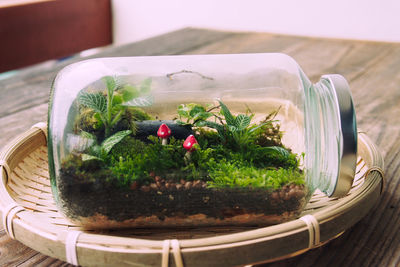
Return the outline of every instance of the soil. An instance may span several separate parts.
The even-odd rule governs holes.
[[[62,209],[67,217],[87,228],[105,228],[145,226],[150,227],[223,225],[252,225],[263,226],[278,223],[289,220],[298,214],[306,203],[305,199],[306,193],[304,186],[292,184],[284,186],[280,190],[269,191],[258,188],[213,188],[208,186],[206,182],[198,180],[194,181],[181,180],[177,183],[170,180],[165,180],[158,176],[154,177],[153,182],[147,185],[132,184],[129,188],[118,188],[109,183],[103,182],[99,179],[91,182],[74,179],[69,172],[68,179],[61,177],[62,183],[58,185],[61,198],[69,201],[61,203]]]

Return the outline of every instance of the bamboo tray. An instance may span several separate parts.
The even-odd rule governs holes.
[[[102,266],[106,265],[123,266],[217,266],[243,265],[274,261],[294,256],[305,252],[310,249],[320,246],[337,237],[367,214],[379,199],[383,186],[383,160],[375,146],[364,133],[359,133],[359,155],[356,174],[352,189],[347,196],[340,199],[329,199],[319,192],[314,195],[299,219],[277,225],[261,228],[231,227],[197,228],[177,230],[165,229],[137,229],[118,231],[85,231],[70,223],[58,212],[52,197],[48,174],[46,135],[46,124],[40,123],[10,142],[0,153],[0,209],[5,230],[13,238],[42,253],[76,265],[89,266]]]

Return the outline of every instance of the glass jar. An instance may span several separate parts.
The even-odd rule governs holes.
[[[224,225],[254,225],[263,226],[287,221],[299,215],[316,189],[334,197],[344,196],[351,187],[356,165],[357,134],[355,114],[348,84],[341,75],[325,75],[317,84],[312,84],[292,58],[283,54],[239,54],[235,55],[213,55],[101,58],[88,60],[73,64],[60,71],[53,84],[48,123],[48,148],[50,176],[54,197],[59,208],[67,218],[87,228],[203,226]]]

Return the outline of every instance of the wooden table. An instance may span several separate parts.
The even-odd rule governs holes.
[[[317,82],[322,74],[339,73],[346,77],[352,90],[357,113],[358,127],[367,133],[370,138],[378,145],[385,159],[386,169],[386,188],[378,205],[371,213],[340,237],[323,247],[315,249],[297,257],[268,265],[273,266],[391,266],[400,264],[400,101],[400,43],[388,43],[311,38],[260,33],[237,33],[188,28],[139,42],[117,47],[110,47],[93,57],[163,55],[182,54],[248,53],[259,52],[283,52],[293,57],[312,81]],[[0,80],[0,149],[12,138],[27,129],[36,122],[46,121],[48,97],[52,81],[59,70],[66,65],[84,58],[76,57],[63,61],[26,68],[10,78]],[[62,266],[67,264],[39,253],[8,237],[0,225],[0,266]]]

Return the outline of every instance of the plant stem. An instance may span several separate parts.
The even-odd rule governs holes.
[[[105,126],[105,138],[109,137],[111,132],[110,131],[110,126],[109,128],[106,124]]]
[[[116,117],[115,115],[111,123],[111,127],[115,125],[120,119],[122,115],[123,112],[122,111],[121,109],[117,114]]]
[[[111,89],[113,90],[107,90],[107,116],[106,120],[107,122],[105,125],[105,137],[107,137],[109,136],[111,132],[112,122],[112,108],[113,96],[114,88]]]

